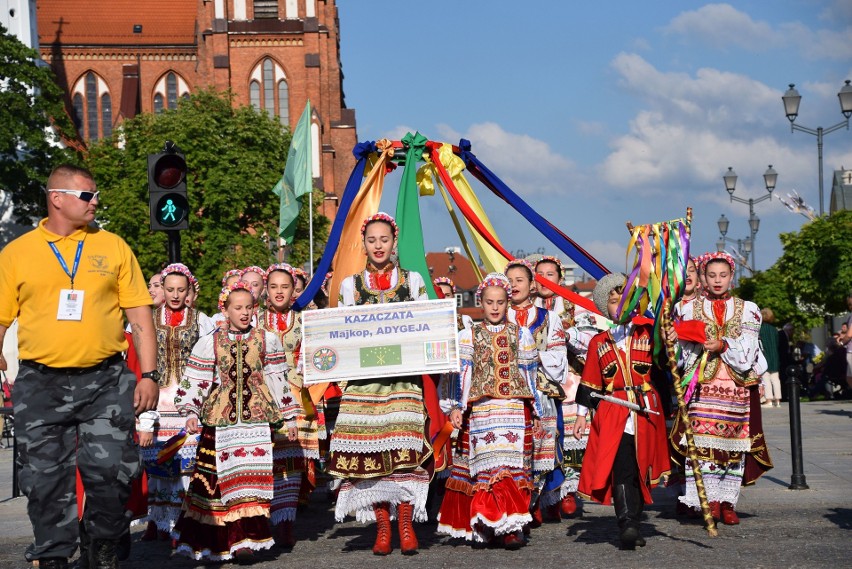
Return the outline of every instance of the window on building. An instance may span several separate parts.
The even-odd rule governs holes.
[[[161,77],[154,87],[154,93],[153,100],[154,112],[161,112],[167,109],[172,110],[177,108],[179,98],[189,98],[189,90],[188,86],[182,77],[173,71],[169,71]]]
[[[457,293],[453,296],[455,296],[456,304],[457,308],[462,308],[463,306],[463,294],[461,293]]]
[[[112,132],[112,118],[111,97],[109,93],[104,93],[101,98],[101,119],[104,138],[111,136]]]
[[[72,104],[73,121],[81,137],[87,140],[96,141],[112,134],[112,114],[111,97],[106,84],[103,79],[93,72],[89,71],[79,78],[73,87],[71,96]]]
[[[479,296],[475,296],[475,307],[481,307],[481,300]]]
[[[259,110],[264,110],[272,117],[278,117],[282,126],[289,126],[289,88],[283,68],[270,58],[265,58],[254,68],[249,79],[249,91],[250,105]]]
[[[254,16],[255,19],[264,18],[278,18],[278,0],[253,0]]]

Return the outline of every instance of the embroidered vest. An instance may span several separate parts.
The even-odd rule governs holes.
[[[258,314],[258,326],[264,330],[274,333],[280,340],[284,348],[288,367],[287,377],[292,386],[297,389],[301,389],[302,383],[302,377],[297,371],[298,360],[302,337],[302,316],[301,312],[291,311],[292,317],[292,321],[289,327],[283,331],[279,330],[276,325],[275,314],[270,310],[265,310]]]
[[[214,384],[209,397],[204,402],[201,412],[205,425],[220,427],[241,423],[279,423],[283,420],[278,407],[264,380],[263,370],[266,351],[264,331],[254,328],[248,335],[236,340],[231,340],[226,332],[218,330],[214,332],[214,345],[215,363],[218,373],[215,380],[222,382]]]
[[[161,323],[165,306],[155,309],[154,316],[155,333],[157,341],[157,369],[160,374],[159,386],[163,387],[179,382],[182,377],[191,352],[199,337],[198,313],[194,308],[186,307],[184,320],[180,326],[171,326]]]
[[[409,279],[409,271],[398,267],[398,281],[396,286],[384,291],[370,289],[364,280],[362,271],[354,275],[354,297],[356,305],[373,304],[389,302],[400,302],[412,300]]]
[[[732,317],[720,328],[716,322],[713,314],[707,314],[704,309],[704,299],[699,297],[693,301],[693,319],[698,320],[704,323],[707,338],[719,339],[723,337],[738,338],[742,333],[742,320],[744,305],[744,301],[737,297],[733,297],[734,308]],[[759,383],[760,379],[752,368],[745,375],[725,364],[718,353],[708,354],[707,362],[701,382],[711,381],[718,373],[720,364],[725,365],[730,376],[739,386],[751,386]],[[689,370],[688,375],[700,364],[701,358],[698,358],[693,368]]]
[[[486,325],[480,323],[473,326],[472,330],[474,351],[472,377],[468,400],[469,405],[487,397],[499,399],[532,399],[533,395],[517,366],[518,338],[519,330],[517,324],[509,323],[499,332],[493,333],[487,329]]]

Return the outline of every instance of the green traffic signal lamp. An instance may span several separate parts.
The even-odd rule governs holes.
[[[163,152],[148,155],[148,178],[150,223],[152,231],[178,231],[188,228],[189,206],[186,181],[188,171],[185,157],[178,147],[171,141],[166,141]]]

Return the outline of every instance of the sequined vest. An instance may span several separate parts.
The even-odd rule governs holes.
[[[398,267],[398,281],[395,287],[385,290],[374,290],[369,288],[363,277],[363,273],[358,273],[354,275],[354,297],[356,305],[375,304],[389,302],[400,302],[412,300],[409,279],[409,271]]]
[[[473,342],[473,368],[468,400],[469,405],[487,397],[499,399],[532,399],[533,395],[517,366],[518,340],[519,326],[508,322],[500,332],[491,332],[485,324],[479,323],[472,326]]]
[[[700,297],[693,300],[693,319],[703,322],[705,326],[705,334],[708,339],[719,339],[723,337],[736,338],[742,334],[742,320],[744,305],[744,300],[733,296],[734,309],[732,317],[720,328],[712,313],[708,315],[704,309],[704,299]],[[719,370],[720,364],[725,365],[731,378],[739,385],[748,387],[759,383],[760,379],[752,368],[745,375],[724,363],[719,353],[708,354],[707,362],[701,382],[708,382],[715,378]],[[700,364],[701,358],[697,358],[695,365],[687,372],[688,376]]]
[[[194,309],[189,307],[185,309],[184,321],[178,326],[170,326],[162,323],[164,306],[155,309],[154,316],[155,331],[157,342],[157,369],[160,375],[159,386],[163,387],[179,382],[183,375],[188,360],[194,346],[199,338],[198,312]]]
[[[227,332],[219,330],[214,331],[214,355],[217,372],[214,384],[210,394],[202,406],[201,416],[205,425],[220,427],[241,423],[280,423],[283,419],[276,403],[264,380],[263,370],[266,351],[264,330],[253,328],[248,335],[236,340],[230,340]]]

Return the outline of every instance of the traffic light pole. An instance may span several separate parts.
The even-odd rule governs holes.
[[[168,236],[168,254],[170,263],[181,263],[180,231],[176,230],[170,230],[166,232]]]

